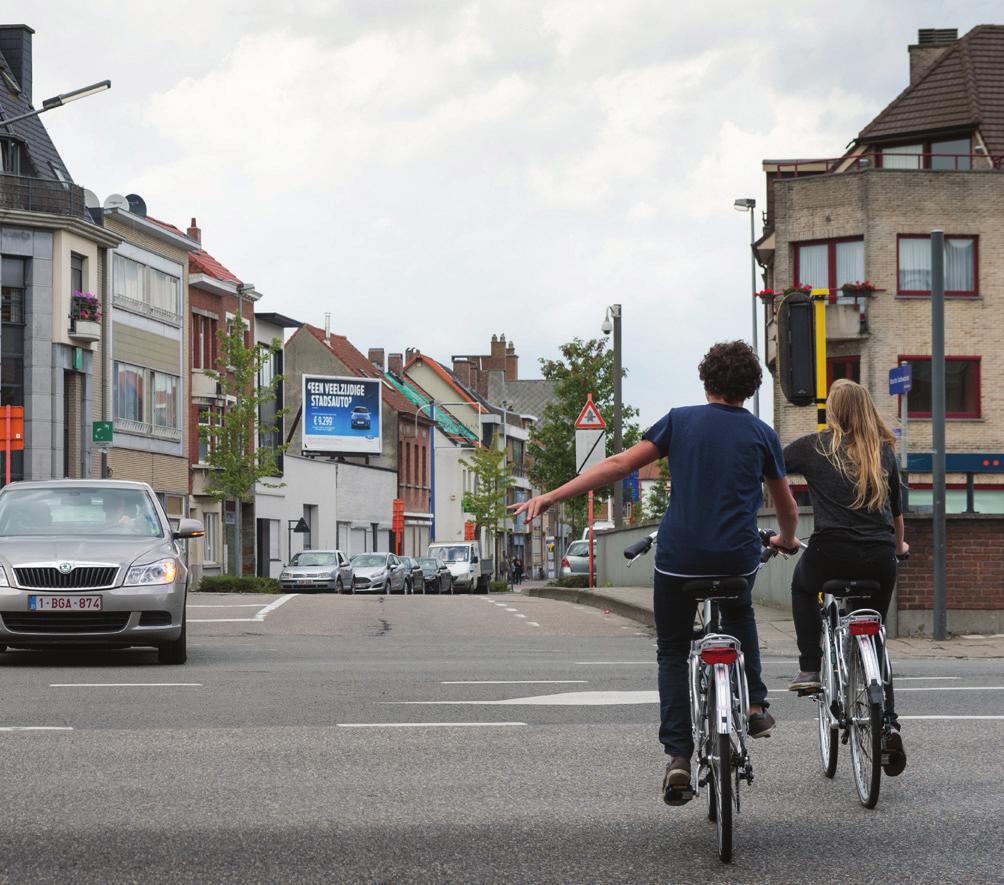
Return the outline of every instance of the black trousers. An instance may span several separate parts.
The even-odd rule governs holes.
[[[894,544],[886,542],[870,542],[830,539],[824,537],[812,539],[808,548],[803,551],[794,573],[792,585],[792,610],[799,651],[799,666],[802,671],[814,672],[821,669],[822,652],[820,643],[822,624],[818,595],[826,581],[833,579],[867,579],[879,582],[881,591],[866,604],[880,612],[885,621],[896,581],[897,565]],[[894,717],[894,710],[891,674],[887,674],[886,713]]]

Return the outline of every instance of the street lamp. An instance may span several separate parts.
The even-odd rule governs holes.
[[[741,212],[748,211],[750,220],[751,277],[752,315],[752,346],[754,351],[758,356],[758,324],[756,302],[756,265],[755,242],[754,211],[756,204],[755,198],[737,198],[734,202],[734,209]],[[759,389],[754,393],[753,406],[753,414],[759,418]]]
[[[614,414],[613,420],[614,438],[614,455],[622,451],[622,366],[621,325],[622,309],[620,304],[613,304],[608,307],[600,329],[605,336],[613,332]],[[616,528],[621,528],[623,523],[623,484],[619,481],[614,484],[614,523]]]
[[[7,126],[25,119],[31,118],[74,101],[88,97],[111,88],[111,80],[104,80],[89,86],[58,95],[44,100],[40,108],[9,118],[3,119],[0,123]]]

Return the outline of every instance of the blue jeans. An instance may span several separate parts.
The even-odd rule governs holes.
[[[657,651],[661,722],[659,737],[668,755],[690,758],[694,749],[691,727],[687,661],[693,636],[696,601],[680,591],[686,579],[673,578],[655,571],[654,588],[654,611],[657,636]],[[767,705],[767,689],[762,679],[758,638],[751,598],[753,579],[751,575],[746,591],[736,599],[720,603],[722,631],[738,639],[742,646],[751,704]]]

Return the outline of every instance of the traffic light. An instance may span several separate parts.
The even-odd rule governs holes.
[[[796,406],[814,405],[816,398],[815,330],[813,299],[807,294],[796,292],[785,297],[778,308],[777,317],[777,361],[779,382],[783,393],[788,402]]]

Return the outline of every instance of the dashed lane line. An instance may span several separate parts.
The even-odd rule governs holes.
[[[71,727],[41,726],[0,726],[0,732],[4,733],[25,732],[66,732],[75,730]]]
[[[483,681],[444,681],[439,684],[446,685],[512,685],[535,684],[587,684],[588,680],[487,680]]]
[[[48,687],[55,688],[94,688],[127,687],[131,688],[162,687],[203,687],[202,683],[160,683],[110,682],[108,683],[51,683]]]
[[[450,728],[459,727],[463,728],[474,727],[507,727],[526,726],[526,722],[414,722],[392,723],[338,723],[336,727],[343,728]]]

